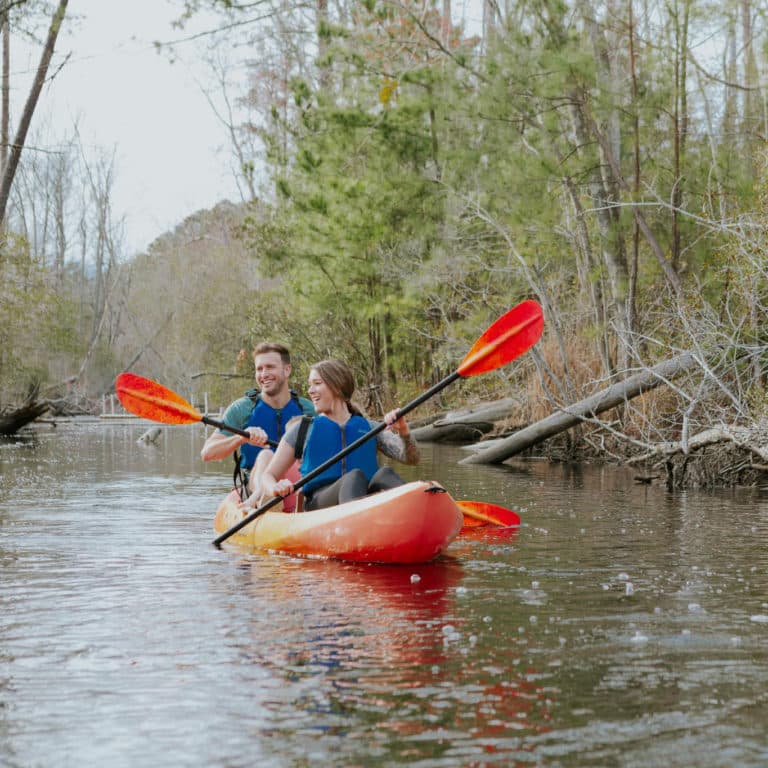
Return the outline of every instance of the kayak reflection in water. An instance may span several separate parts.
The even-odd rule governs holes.
[[[338,360],[325,360],[312,365],[308,381],[308,394],[318,415],[311,419],[305,418],[290,424],[261,478],[262,498],[288,495],[293,492],[293,481],[282,477],[295,461],[299,460],[302,478],[380,424],[366,419],[360,408],[353,403],[355,384],[353,375],[348,365]],[[397,418],[397,410],[385,414],[384,421],[390,428],[378,433],[375,440],[370,439],[301,487],[305,497],[304,509],[308,511],[328,507],[398,486],[405,483],[392,468],[378,465],[377,450],[386,456],[412,466],[419,462],[419,452],[405,418]]]

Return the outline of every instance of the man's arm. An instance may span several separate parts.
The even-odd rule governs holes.
[[[244,437],[237,435],[226,435],[218,429],[207,438],[201,451],[201,459],[206,462],[223,459],[230,455],[246,441]]]
[[[229,456],[247,440],[241,436],[217,429],[207,438],[201,451],[201,460],[206,461],[220,460]],[[222,417],[223,423],[240,429],[244,429],[250,415],[253,405],[250,398],[245,397],[235,401],[226,408]]]

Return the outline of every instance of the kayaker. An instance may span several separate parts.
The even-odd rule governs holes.
[[[245,490],[244,499],[245,506],[252,506],[254,500],[260,496],[258,481],[260,470],[268,465],[274,453],[266,446],[269,439],[277,443],[283,436],[289,421],[296,416],[314,415],[315,411],[311,401],[297,395],[290,387],[291,361],[289,350],[282,344],[266,341],[258,344],[254,350],[255,378],[259,388],[250,390],[242,397],[229,404],[222,416],[222,422],[245,431],[251,435],[250,439],[224,430],[218,429],[207,438],[201,451],[202,461],[220,460],[234,454],[236,465],[235,471],[236,485],[239,478]],[[298,468],[287,467],[286,472],[294,478],[298,478]]]
[[[352,370],[340,360],[324,360],[313,365],[309,374],[308,394],[317,413],[306,431],[302,446],[297,444],[301,430],[301,420],[288,428],[261,478],[263,497],[292,495],[295,480],[284,476],[290,467],[299,459],[301,475],[305,476],[350,444],[377,426],[377,422],[369,421],[353,402],[355,384]],[[328,507],[405,483],[390,466],[378,466],[377,449],[389,457],[407,464],[417,464],[420,458],[417,445],[404,418],[395,419],[397,411],[390,411],[383,419],[391,428],[382,431],[302,487],[305,498],[304,509],[308,511]]]

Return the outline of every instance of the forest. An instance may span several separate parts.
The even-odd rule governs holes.
[[[251,349],[261,339],[281,340],[292,348],[297,387],[314,360],[341,356],[355,367],[361,400],[373,416],[404,402],[452,371],[480,332],[511,306],[532,297],[544,307],[545,331],[537,347],[505,368],[448,389],[418,416],[506,398],[512,403],[502,434],[564,411],[598,392],[685,355],[676,375],[604,412],[587,411],[541,450],[554,459],[599,458],[635,463],[649,473],[662,461],[680,484],[756,484],[768,469],[768,189],[767,8],[749,1],[480,0],[483,26],[473,31],[456,22],[451,0],[314,0],[189,0],[179,3],[178,30],[202,8],[216,12],[220,24],[196,42],[211,72],[210,102],[222,122],[242,198],[192,213],[139,254],[125,253],[111,196],[115,155],[84,153],[75,128],[10,125],[8,52],[18,34],[40,36],[42,79],[57,62],[54,32],[67,21],[67,2],[1,2],[3,61],[0,206],[0,409],[34,396],[94,408],[123,369],[157,380],[195,401],[223,405],[253,384]],[[692,454],[708,443],[727,444],[738,456],[714,458],[698,477],[681,478]],[[48,152],[22,151],[30,136]]]

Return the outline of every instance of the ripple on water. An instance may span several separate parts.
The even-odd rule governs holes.
[[[766,638],[768,559],[762,540],[768,517],[766,501],[657,493],[594,468],[569,469],[529,463],[519,470],[509,467],[459,469],[450,448],[425,446],[426,466],[461,498],[488,499],[525,512],[520,530],[472,535],[456,542],[449,556],[431,565],[405,568],[354,566],[212,548],[212,514],[228,483],[224,466],[201,465],[198,455],[205,432],[196,428],[165,429],[161,447],[148,451],[135,445],[143,424],[46,434],[34,445],[0,449],[0,738],[11,768],[45,763],[51,743],[65,765],[303,765],[511,765],[719,765],[723,754],[740,767],[765,764]]]

